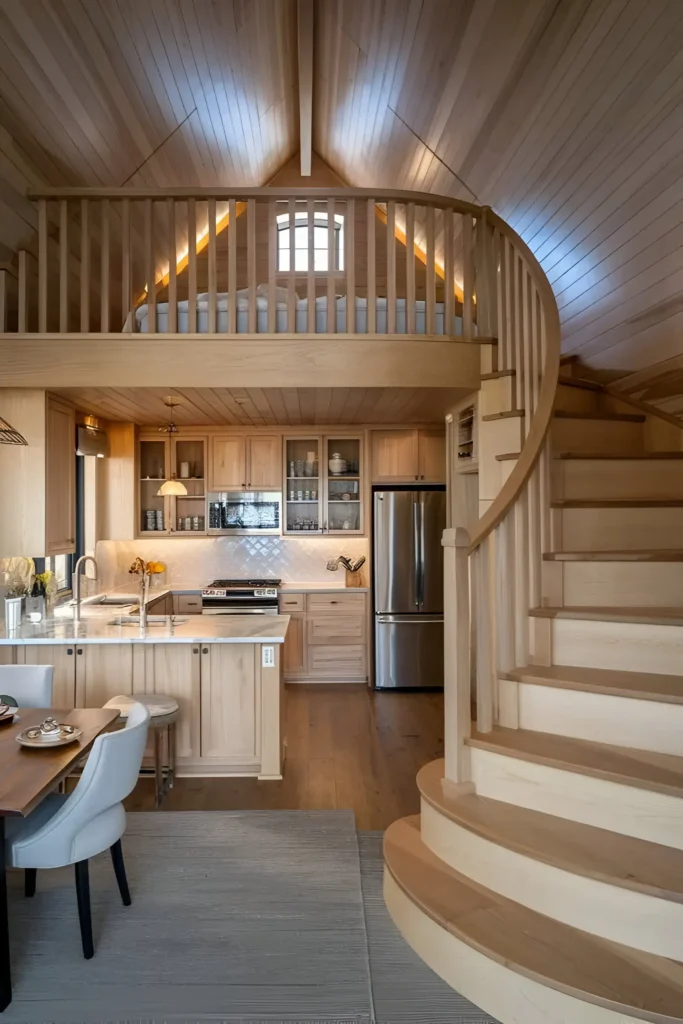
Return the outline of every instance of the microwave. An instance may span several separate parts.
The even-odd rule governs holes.
[[[208,533],[224,535],[259,535],[264,534],[277,535],[281,534],[282,493],[278,492],[238,491],[234,492],[215,492],[207,494],[208,514]]]

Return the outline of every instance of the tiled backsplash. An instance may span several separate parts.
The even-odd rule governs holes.
[[[167,565],[166,582],[200,586],[220,577],[280,577],[284,582],[344,584],[344,568],[332,573],[326,569],[327,561],[343,553],[354,559],[364,554],[367,560],[363,573],[369,578],[369,543],[366,537],[320,537],[308,538],[263,536],[182,539],[159,538],[134,541],[99,541],[96,552],[100,578],[106,588],[129,583],[128,569],[135,557],[164,561]]]

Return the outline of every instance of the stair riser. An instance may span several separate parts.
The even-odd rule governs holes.
[[[543,566],[543,593],[548,605],[555,607],[571,606],[636,607],[654,608],[683,606],[683,562],[654,562],[544,561]]]
[[[683,800],[671,795],[630,786],[560,768],[551,767],[475,747],[471,751],[472,778],[477,794],[597,827],[683,850]]]
[[[509,412],[516,408],[515,377],[507,376],[481,381],[480,400],[480,407],[481,415],[491,415],[503,412]]]
[[[541,685],[521,683],[518,688],[518,714],[519,728],[597,742],[679,756],[683,756],[683,705]]]
[[[642,1020],[578,999],[519,974],[461,941],[416,905],[385,869],[383,890],[385,903],[392,919],[404,938],[422,960],[453,989],[504,1024],[566,1024],[570,1022],[585,1024],[642,1024]]]
[[[490,457],[483,459],[479,466],[479,497],[490,501],[496,498],[501,488],[501,469],[506,463],[496,461],[494,455],[520,452],[522,446],[523,422],[520,416],[489,421],[478,419],[479,446],[480,451],[489,453]]]
[[[593,668],[679,675],[683,664],[683,626],[640,623],[555,618],[551,620],[537,620],[547,626],[550,635],[547,647],[548,660],[542,663]]]
[[[643,450],[643,424],[636,422],[598,419],[594,420],[554,419],[551,428],[552,446],[555,451],[590,452],[614,451],[619,452],[638,452]]]
[[[535,911],[587,932],[655,954],[678,959],[683,959],[683,904],[569,872],[512,850],[480,836],[446,817],[423,799],[421,807],[421,838],[428,848],[455,870],[481,885]]]
[[[553,497],[557,499],[574,500],[586,499],[591,500],[631,498],[650,499],[660,498],[669,499],[683,498],[683,460],[635,460],[581,459],[577,460],[555,460],[553,467]]]
[[[557,390],[555,402],[555,411],[559,410],[571,412],[597,412],[599,408],[599,392],[565,385],[560,383]]]
[[[556,551],[602,551],[615,550],[674,549],[680,547],[683,536],[683,507],[625,508],[580,508],[553,509]]]

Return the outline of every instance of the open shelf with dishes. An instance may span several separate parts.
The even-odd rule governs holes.
[[[360,435],[309,435],[287,436],[284,441],[284,504],[285,512],[283,528],[285,534],[335,534],[364,532],[363,510],[363,443]]]

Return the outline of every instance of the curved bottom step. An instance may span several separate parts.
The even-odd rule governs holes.
[[[392,918],[410,945],[450,986],[506,1024],[565,1024],[568,1020],[589,1024],[632,1024],[644,1020],[659,1024],[683,1024],[683,965],[675,961],[645,953],[591,935],[555,921],[473,883],[440,860],[421,842],[419,816],[395,822],[384,835],[385,899]]]

